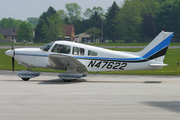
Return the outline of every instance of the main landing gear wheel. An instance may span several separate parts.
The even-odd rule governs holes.
[[[23,81],[27,81],[31,78],[22,78]]]
[[[68,82],[75,81],[78,79],[63,79],[64,82]]]
[[[63,79],[64,82],[71,82],[73,80]]]

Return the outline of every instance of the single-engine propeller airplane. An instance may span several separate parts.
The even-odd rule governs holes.
[[[173,32],[166,32],[165,33],[163,29],[159,34],[159,35],[155,37],[149,45],[139,52],[129,52],[115,51],[102,48],[73,42],[63,41],[58,41],[52,42],[43,46],[39,48],[22,48],[14,49],[12,44],[12,49],[5,52],[7,55],[12,57],[13,70],[14,72],[14,59],[21,65],[25,66],[28,69],[18,72],[17,74],[22,80],[27,81],[31,78],[39,76],[41,72],[32,71],[29,69],[37,67],[40,68],[46,68],[62,70],[66,70],[66,73],[61,73],[57,76],[65,82],[69,82],[76,79],[87,76],[87,71],[108,71],[143,70],[151,70],[160,69],[168,65],[163,63],[164,58],[169,45],[173,36]]]

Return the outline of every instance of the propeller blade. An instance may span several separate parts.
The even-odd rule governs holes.
[[[12,63],[12,70],[14,74],[14,61],[15,51],[13,52]],[[12,50],[14,50],[13,41],[12,39]]]
[[[12,70],[14,74],[14,57],[12,57]]]

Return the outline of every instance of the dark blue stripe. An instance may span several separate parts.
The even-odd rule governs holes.
[[[40,54],[33,54],[21,53],[15,53],[15,55],[22,55],[31,56],[35,56],[48,57],[48,55]]]
[[[74,56],[74,58],[81,59],[89,59],[100,60],[98,59],[105,60],[110,60],[123,61],[136,61],[139,60],[137,61],[142,60],[145,59],[141,57],[133,58],[112,58],[98,57],[88,57],[78,56]]]
[[[170,43],[172,38],[173,34],[171,35],[164,40],[151,50],[143,56],[143,58],[147,58],[151,56],[161,50],[168,46],[169,46]]]

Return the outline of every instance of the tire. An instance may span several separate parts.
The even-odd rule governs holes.
[[[65,82],[71,82],[71,80],[65,79],[62,80]]]
[[[23,81],[27,81],[31,78],[22,78]]]

